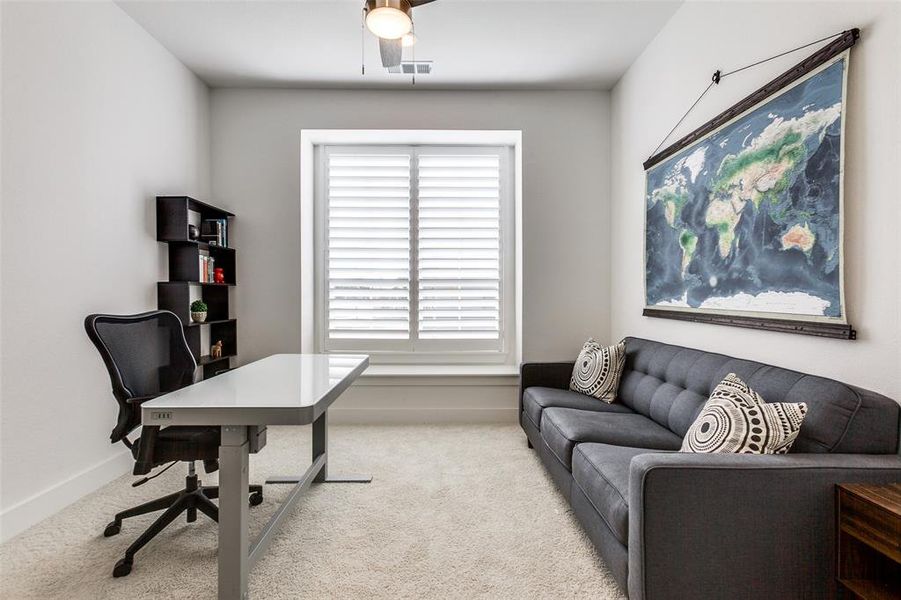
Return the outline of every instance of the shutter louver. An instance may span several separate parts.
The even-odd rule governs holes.
[[[410,339],[410,245],[411,166],[410,155],[366,154],[330,154],[328,162],[327,266],[328,278],[328,336],[332,339]]]
[[[492,154],[445,155],[421,154],[418,158],[418,253],[417,257],[418,291],[418,335],[420,339],[497,340],[500,336],[501,251],[500,244],[500,157]]]

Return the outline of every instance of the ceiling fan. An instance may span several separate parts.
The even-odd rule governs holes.
[[[363,16],[366,28],[379,38],[379,45],[382,65],[386,68],[395,67],[401,64],[403,47],[412,46],[416,41],[416,37],[413,31],[412,9],[436,0],[365,0],[363,11]]]

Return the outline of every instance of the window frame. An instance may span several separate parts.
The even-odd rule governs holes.
[[[303,130],[301,137],[301,208],[302,350],[306,352],[364,352],[370,354],[373,364],[406,365],[518,365],[521,354],[521,131],[457,131]],[[410,340],[345,340],[328,338],[327,267],[327,200],[326,160],[329,152],[372,150],[374,146],[385,152],[409,152],[411,157]],[[418,300],[418,154],[453,154],[462,148],[499,155],[501,161],[500,202],[500,330],[498,340],[419,340]]]

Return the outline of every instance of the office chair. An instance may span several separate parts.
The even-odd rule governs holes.
[[[119,405],[118,419],[110,437],[112,443],[121,442],[129,448],[135,460],[134,475],[148,475],[155,467],[168,463],[167,469],[178,461],[188,461],[188,473],[184,489],[121,512],[105,527],[104,536],[109,537],[119,533],[123,519],[158,511],[165,510],[151,526],[128,547],[123,558],[116,563],[113,572],[114,578],[130,574],[135,554],[154,537],[185,511],[189,523],[197,520],[197,510],[218,523],[218,507],[210,500],[218,498],[218,487],[202,486],[195,471],[194,461],[202,460],[206,474],[217,470],[220,428],[209,426],[144,426],[138,439],[133,443],[127,437],[141,422],[141,404],[150,399],[192,384],[196,363],[185,337],[180,319],[172,312],[159,310],[133,315],[89,314],[84,323],[87,334],[100,353],[110,376],[113,394]],[[250,485],[249,501],[252,506],[262,503],[262,485]],[[136,487],[159,475],[161,471],[154,475],[131,484]]]

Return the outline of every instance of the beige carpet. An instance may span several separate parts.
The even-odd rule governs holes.
[[[373,484],[332,484],[315,486],[301,500],[290,519],[249,578],[252,599],[337,598],[587,598],[605,600],[623,597],[533,452],[527,449],[521,429],[511,425],[333,427],[330,433],[330,472],[367,472],[374,476]],[[216,581],[216,525],[202,516],[192,525],[179,520],[137,554],[132,574],[115,580],[110,571],[130,542],[151,522],[152,516],[126,520],[120,536],[103,538],[102,529],[116,511],[177,489],[183,475],[178,466],[139,489],[130,488],[131,476],[125,476],[0,546],[0,594],[4,599],[215,598]],[[260,483],[266,476],[302,471],[309,463],[309,428],[272,428],[267,448],[251,458],[251,480]],[[288,491],[288,486],[266,486],[266,502],[251,509],[252,537]],[[202,477],[206,483],[215,483],[215,475]]]

